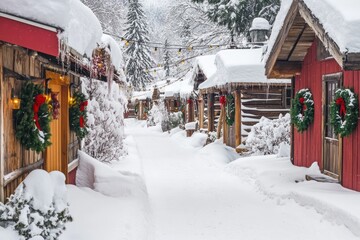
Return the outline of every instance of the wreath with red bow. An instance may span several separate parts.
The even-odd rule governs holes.
[[[343,137],[350,135],[355,129],[357,127],[359,111],[358,108],[358,96],[350,89],[343,89],[345,88],[336,90],[335,94],[335,98],[330,107],[331,124],[334,126],[334,130],[335,134],[339,134],[342,138]]]
[[[51,144],[50,139],[51,136],[50,131],[50,127],[51,115],[48,104],[46,101],[46,97],[44,94],[44,90],[43,86],[34,84],[30,82],[26,82],[24,86],[21,90],[21,105],[19,110],[15,113],[16,119],[16,125],[15,129],[16,133],[16,137],[25,148],[33,150],[37,152],[41,152],[45,150]]]
[[[314,103],[312,95],[309,89],[301,89],[296,93],[295,97],[292,101],[292,105],[290,113],[291,113],[291,120],[293,124],[294,124],[299,132],[302,132],[307,129],[309,125],[313,122],[314,118]]]
[[[72,101],[70,103],[69,115],[70,125],[70,130],[75,132],[76,135],[80,140],[84,138],[88,133],[86,126],[87,113],[86,108],[88,104],[88,102],[84,94],[77,90],[74,94]]]

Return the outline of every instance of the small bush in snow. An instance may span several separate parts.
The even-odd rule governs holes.
[[[170,129],[176,128],[177,127],[183,124],[183,113],[181,112],[173,112],[175,113],[170,113],[169,116]]]
[[[214,132],[208,132],[208,137],[206,143],[206,145],[214,142],[217,140],[217,132],[213,131]]]
[[[66,199],[66,195],[65,176],[59,172],[52,172],[50,174],[43,170],[35,170],[29,174],[29,175],[24,181],[16,190],[5,205],[0,202],[0,223],[6,227],[12,227],[19,235],[21,240],[27,240],[37,236],[36,239],[53,240],[58,239],[61,234],[65,229],[65,224],[72,221],[72,217],[69,213],[68,205]]]
[[[151,109],[148,113],[147,125],[150,126],[154,126],[161,125],[162,131],[165,131],[163,132],[170,130],[170,125],[169,116],[166,108],[164,102],[160,99],[159,101],[155,102],[154,103]]]
[[[258,123],[252,127],[250,132],[245,142],[246,149],[247,147],[250,153],[261,154],[267,155],[270,154],[277,154],[281,143],[290,144],[290,115],[286,114],[285,116],[280,115],[278,119],[271,120],[264,117],[262,117]]]

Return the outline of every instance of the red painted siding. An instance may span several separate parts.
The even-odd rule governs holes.
[[[341,68],[333,59],[322,61],[317,60],[316,42],[315,42],[309,49],[303,63],[301,74],[302,75],[296,76],[295,85],[295,91],[298,91],[303,88],[309,88],[313,94],[315,110],[314,117],[314,123],[310,126],[308,130],[302,133],[294,132],[294,163],[299,166],[304,166],[309,167],[313,162],[317,161],[320,167],[322,168],[322,137],[321,133],[322,121],[322,75],[341,72]]]
[[[70,172],[68,174],[68,178],[67,183],[69,184],[76,185],[76,176],[77,168],[74,169]]]
[[[321,169],[322,167],[322,137],[321,133],[322,121],[322,76],[328,74],[343,72],[343,83],[344,87],[354,88],[355,92],[359,95],[360,91],[360,71],[343,71],[336,61],[332,59],[321,61],[317,61],[317,43],[315,41],[308,51],[307,55],[304,60],[300,76],[296,76],[295,87],[295,91],[298,91],[303,88],[309,88],[313,94],[315,105],[315,110],[314,123],[310,126],[308,130],[302,133],[294,132],[294,161],[295,165],[309,167],[313,162],[317,161]],[[360,147],[360,130],[359,126],[351,136],[343,138],[343,164],[342,183],[345,187],[359,191],[360,191],[360,151],[358,150]]]
[[[343,138],[343,181],[342,183],[345,187],[359,191],[360,191],[360,151],[358,150],[360,146],[360,129],[358,126],[354,133],[347,137]],[[354,88],[355,93],[360,94],[360,71],[344,71],[344,87]]]
[[[6,42],[20,46],[40,52],[54,56],[58,56],[58,40],[57,33],[51,31],[14,20],[3,17],[0,17],[0,40]]]

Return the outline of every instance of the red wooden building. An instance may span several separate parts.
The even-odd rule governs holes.
[[[355,93],[359,94],[360,90],[360,38],[356,40],[351,33],[354,29],[360,30],[359,17],[349,18],[343,17],[349,15],[353,16],[358,7],[349,8],[350,3],[345,0],[341,1],[342,6],[337,7],[328,0],[319,1],[307,0],[295,0],[283,6],[275,22],[273,34],[270,39],[270,46],[266,57],[266,73],[269,78],[293,78],[294,93],[304,88],[309,88],[313,95],[314,101],[314,122],[301,134],[294,128],[292,140],[293,150],[292,159],[295,165],[308,167],[316,161],[324,173],[337,179],[344,187],[360,191],[360,128],[358,127],[350,136],[342,138],[334,134],[330,121],[329,105],[334,99],[335,92],[339,87],[353,88]]]

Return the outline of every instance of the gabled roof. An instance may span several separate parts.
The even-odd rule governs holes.
[[[204,55],[206,56],[202,56],[196,57],[195,62],[195,70],[196,74],[199,70],[201,70],[208,80],[216,71],[215,59],[215,55]]]
[[[300,73],[301,68],[301,64],[305,57],[308,49],[313,43],[316,37],[318,38],[342,68],[346,70],[360,69],[360,15],[358,11],[360,8],[360,1],[356,0],[283,0],[281,9],[274,24],[273,31],[269,41],[268,50],[264,59],[266,62],[266,76],[273,78],[288,78]]]

